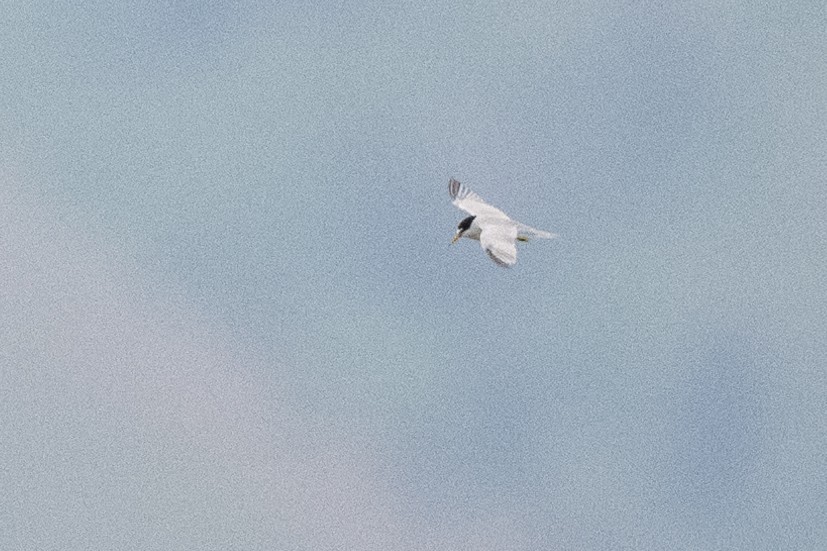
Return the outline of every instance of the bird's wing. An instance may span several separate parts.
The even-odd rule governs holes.
[[[503,212],[485,202],[481,197],[453,178],[449,182],[449,193],[452,199],[453,204],[460,209],[474,216],[508,219],[508,216]]]
[[[483,227],[480,236],[480,243],[482,248],[494,262],[503,267],[511,267],[517,262],[517,256],[516,241],[518,233],[518,227],[514,224],[509,222],[507,223],[486,223]]]

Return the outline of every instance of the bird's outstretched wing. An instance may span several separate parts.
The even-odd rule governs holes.
[[[452,178],[449,182],[449,193],[452,199],[453,204],[460,209],[474,216],[508,219],[508,216],[503,212],[485,202],[481,197],[458,181]]]
[[[484,226],[480,235],[480,243],[482,248],[494,262],[503,267],[510,267],[516,264],[517,258],[516,240],[518,235],[518,230],[516,225],[509,221],[502,223],[489,223]]]

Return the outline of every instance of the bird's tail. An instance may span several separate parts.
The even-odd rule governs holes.
[[[521,241],[526,241],[531,238],[537,238],[552,239],[559,236],[556,234],[537,229],[520,223],[518,226],[518,239]]]

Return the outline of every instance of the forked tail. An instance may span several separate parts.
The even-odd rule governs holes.
[[[518,226],[518,241],[527,241],[532,238],[537,238],[552,239],[558,237],[559,235],[541,230],[519,223]]]

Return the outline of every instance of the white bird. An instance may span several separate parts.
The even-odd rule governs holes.
[[[462,237],[480,241],[481,247],[496,264],[505,267],[512,267],[517,261],[516,241],[526,242],[531,238],[555,238],[555,234],[533,228],[511,219],[503,212],[485,202],[481,197],[453,178],[449,182],[449,191],[453,204],[470,215],[459,223],[452,244]]]

